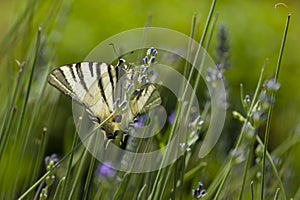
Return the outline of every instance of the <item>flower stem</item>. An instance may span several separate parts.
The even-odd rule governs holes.
[[[271,121],[273,110],[273,104],[271,104],[268,111],[268,117],[265,134],[264,141],[264,146],[263,144],[264,150],[262,162],[262,171],[261,190],[261,200],[263,200],[264,192],[264,183],[265,177],[266,157],[268,142],[270,130]],[[286,22],[286,24],[283,36],[280,50],[278,58],[277,66],[275,74],[275,81],[277,82],[278,80],[280,69],[283,53],[287,36],[290,19],[290,14],[289,12]],[[274,99],[276,95],[277,94],[273,92],[271,96],[271,99]]]

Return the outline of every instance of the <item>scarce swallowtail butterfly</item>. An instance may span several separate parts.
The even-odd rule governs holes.
[[[120,78],[125,76],[126,84],[128,85],[135,75],[134,69],[129,69],[124,59],[120,59],[116,67],[110,64],[97,62],[80,62],[75,64],[71,64],[59,67],[53,70],[48,77],[48,82],[68,97],[80,105],[84,106],[93,121],[100,123],[107,120],[101,127],[102,131],[105,135],[108,141],[115,139],[120,130],[119,122],[117,114],[112,116],[108,121],[107,118],[113,114],[116,108],[114,104],[119,97],[118,95],[122,95],[122,91],[118,91],[117,90],[117,83]],[[134,89],[128,102],[129,112],[128,116],[133,121],[140,115],[145,113],[152,107],[161,103],[160,95],[153,83],[147,83],[140,87]],[[119,90],[125,89],[125,87],[118,87]]]

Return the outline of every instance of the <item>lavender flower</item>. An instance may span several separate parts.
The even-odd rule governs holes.
[[[140,128],[144,127],[147,121],[148,117],[146,114],[144,115],[139,116],[137,120],[134,124],[135,129],[136,128]]]
[[[105,163],[99,164],[97,170],[97,175],[100,179],[103,178],[111,178],[115,176],[116,172],[111,166],[113,165],[109,162],[107,162]]]
[[[156,64],[155,59],[155,57],[158,55],[158,51],[154,48],[152,47],[148,49],[147,52],[146,56],[142,59],[142,63],[145,64],[150,64],[148,65],[155,64]]]
[[[53,154],[50,156],[46,156],[45,159],[45,163],[47,170],[47,171],[54,167],[54,166],[58,161],[58,159],[57,154]]]
[[[191,136],[193,136],[198,132],[201,130],[202,126],[204,123],[204,121],[202,120],[200,115],[198,116],[190,123],[189,124],[188,126],[191,130]]]
[[[197,188],[192,190],[192,193],[193,197],[199,199],[205,196],[206,195],[206,191],[207,190],[203,189],[203,185],[200,181],[198,184],[198,187]]]
[[[218,85],[218,81],[221,80],[223,80],[223,75],[222,70],[221,72],[218,68],[218,65],[216,69],[208,68],[207,71],[206,81],[212,84],[213,87],[216,87]]]
[[[147,52],[147,56],[156,56],[158,54],[157,50],[153,47],[152,47],[148,49]]]
[[[220,30],[219,31],[218,38],[219,42],[218,40],[217,54],[219,61],[218,69],[224,73],[229,67],[230,64],[229,63],[227,59],[228,59],[229,52],[228,35],[227,31],[225,26],[221,26]]]
[[[40,200],[44,200],[48,198],[48,191],[50,186],[55,182],[55,178],[56,178],[52,171],[49,170],[52,170],[54,168],[55,164],[59,161],[57,155],[58,154],[53,154],[50,156],[46,156],[45,159],[45,163],[47,171],[50,171],[49,175],[46,177],[45,182],[46,184],[44,188],[42,189],[40,194],[39,197]]]
[[[273,79],[266,81],[264,84],[264,88],[269,91],[278,91],[280,87],[280,84],[278,82],[277,83],[275,79]]]
[[[173,124],[175,120],[176,114],[176,112],[174,111],[172,111],[168,118],[168,120],[169,124]]]

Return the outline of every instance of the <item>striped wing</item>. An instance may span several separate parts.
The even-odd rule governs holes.
[[[148,110],[157,105],[161,104],[161,100],[160,95],[156,88],[153,84],[147,84],[143,86],[143,87],[136,90],[134,92],[130,101],[129,105],[133,116],[135,116],[146,113]]]
[[[101,121],[107,117],[113,111],[114,93],[114,89],[116,85],[117,78],[116,77],[116,71],[115,67],[109,64],[104,63],[90,62],[82,62],[80,63],[72,64],[60,67],[53,70],[50,74],[48,78],[48,82],[74,101],[85,106],[92,116],[92,118],[96,118]]]

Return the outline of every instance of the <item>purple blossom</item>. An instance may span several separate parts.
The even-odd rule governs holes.
[[[140,128],[144,127],[146,123],[148,118],[147,115],[142,115],[140,116],[139,116],[137,120],[134,124],[135,129],[136,128]]]
[[[49,164],[53,165],[57,163],[58,161],[57,153],[56,155],[55,153],[50,156],[46,156],[45,159],[45,165],[48,166]]]
[[[264,84],[264,86],[267,90],[272,91],[278,91],[280,87],[280,84],[274,79],[273,79],[266,81]]]
[[[109,162],[105,162],[107,163],[100,163],[98,166],[97,170],[97,174],[99,178],[107,177],[110,178],[114,177],[114,176],[116,172],[111,166],[113,165]]]
[[[174,124],[175,119],[176,115],[176,112],[174,111],[172,111],[168,118],[169,125],[170,124]]]
[[[200,181],[198,184],[198,187],[197,188],[192,190],[192,194],[194,198],[199,199],[205,196],[206,195],[206,191],[207,190],[203,189],[203,185]]]

